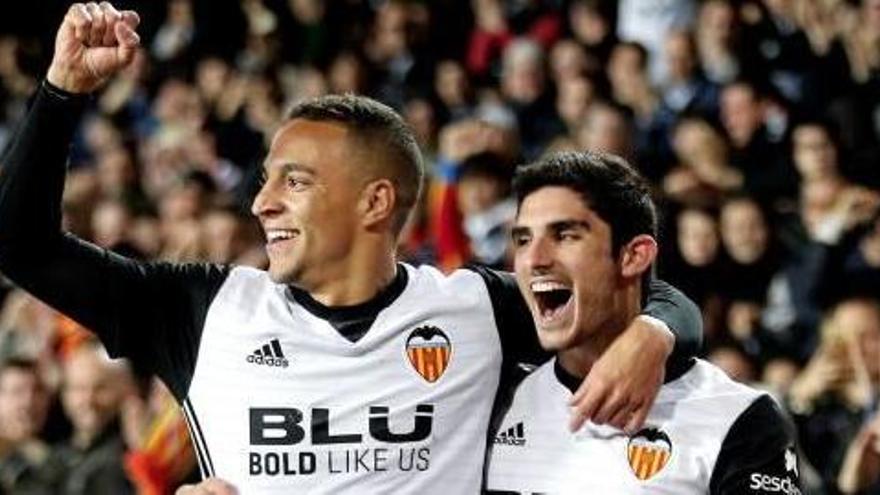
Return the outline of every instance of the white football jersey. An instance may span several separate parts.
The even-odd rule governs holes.
[[[683,376],[663,386],[642,430],[632,436],[611,426],[600,426],[587,422],[579,431],[572,433],[568,428],[570,390],[560,380],[561,369],[555,360],[542,366],[521,383],[494,439],[488,464],[487,486],[489,493],[556,494],[640,494],[775,493],[759,489],[764,476],[778,480],[777,486],[797,490],[797,474],[791,442],[779,436],[782,418],[772,411],[772,400],[767,395],[732,381],[720,369],[700,359]],[[754,436],[765,452],[757,453],[743,433]],[[726,444],[734,454],[718,461]],[[739,448],[745,441],[752,450]],[[740,428],[732,428],[737,421],[741,422]],[[778,491],[792,494],[800,491]]]
[[[356,343],[343,338],[331,325],[300,307],[286,292],[285,286],[271,283],[265,272],[243,268],[234,269],[216,296],[206,318],[196,368],[185,405],[201,455],[212,474],[243,488],[243,493],[456,493],[478,493],[480,485],[487,427],[501,368],[501,347],[486,286],[478,274],[463,270],[448,278],[433,268],[408,268],[409,282],[399,297],[378,315],[371,330]]]

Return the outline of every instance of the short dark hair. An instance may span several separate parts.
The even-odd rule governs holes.
[[[519,208],[528,195],[544,187],[553,186],[567,187],[580,195],[585,205],[611,226],[612,251],[616,257],[621,247],[637,235],[646,234],[656,237],[657,225],[657,213],[649,184],[625,159],[615,155],[596,152],[574,152],[569,151],[550,154],[532,163],[519,168],[514,176],[513,187]]]
[[[639,67],[641,69],[646,69],[648,64],[649,55],[648,51],[644,45],[636,41],[621,41],[616,44],[615,48],[625,49],[626,48],[633,49],[640,56]]]
[[[288,114],[288,120],[301,119],[313,121],[330,121],[343,124],[373,149],[383,154],[387,159],[378,164],[377,170],[386,173],[396,188],[397,202],[394,223],[395,234],[399,233],[405,223],[410,212],[418,200],[424,173],[421,152],[411,129],[393,109],[371,98],[352,94],[328,95],[306,100],[294,106]]]
[[[821,129],[832,144],[836,151],[841,152],[843,145],[840,132],[840,128],[834,122],[829,119],[818,117],[812,117],[797,121],[791,128],[790,139],[793,152],[796,144],[795,140],[795,136],[798,130],[808,127]]]
[[[747,90],[750,94],[752,100],[757,102],[764,98],[765,94],[763,86],[752,79],[746,78],[737,78],[724,85],[721,89],[722,93],[730,89],[738,87]]]
[[[463,161],[459,167],[459,181],[463,181],[472,177],[488,178],[497,183],[501,186],[501,192],[502,196],[509,196],[514,167],[506,158],[494,152],[486,151],[469,156]]]

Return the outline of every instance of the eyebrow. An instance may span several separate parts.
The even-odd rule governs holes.
[[[530,232],[531,230],[530,228],[523,226],[513,226],[510,231],[510,235],[511,239],[515,239],[519,236],[524,235]]]
[[[555,232],[559,232],[567,230],[591,230],[591,226],[589,222],[584,220],[567,219],[550,222],[546,228],[551,231]],[[511,238],[530,233],[533,230],[529,227],[521,225],[514,225],[510,231]]]
[[[294,172],[305,173],[309,175],[315,175],[316,173],[314,168],[306,165],[293,162],[284,162],[278,165],[282,174],[288,174]],[[263,173],[266,173],[272,165],[271,163],[265,163],[263,167]]]
[[[567,219],[552,222],[548,225],[548,229],[557,232],[567,230],[583,230],[590,231],[591,227],[590,223],[585,220]]]

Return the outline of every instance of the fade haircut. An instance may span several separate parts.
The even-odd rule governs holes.
[[[581,196],[585,205],[611,226],[613,256],[618,257],[622,246],[638,235],[645,234],[656,237],[657,225],[657,214],[650,187],[643,177],[624,159],[616,155],[594,152],[556,152],[518,169],[513,180],[513,188],[519,208],[528,195],[544,187],[557,186],[569,188]]]
[[[394,184],[396,194],[395,215],[393,226],[395,235],[399,234],[419,196],[424,173],[424,169],[420,149],[412,131],[399,115],[391,108],[379,102],[369,98],[352,94],[328,95],[306,100],[294,106],[287,115],[288,120],[301,119],[320,122],[325,121],[340,123],[352,132],[369,150],[376,151],[384,158],[376,163],[375,169],[366,171],[388,179]]]

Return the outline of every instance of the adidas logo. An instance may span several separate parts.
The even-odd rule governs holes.
[[[268,366],[285,368],[289,366],[289,362],[285,357],[283,353],[278,339],[272,339],[270,342],[255,350],[251,354],[247,356],[246,361],[249,363]]]
[[[494,439],[494,444],[498,444],[514,446],[524,446],[526,442],[524,434],[524,427],[521,421],[514,426],[509,428],[507,431],[499,433]]]

